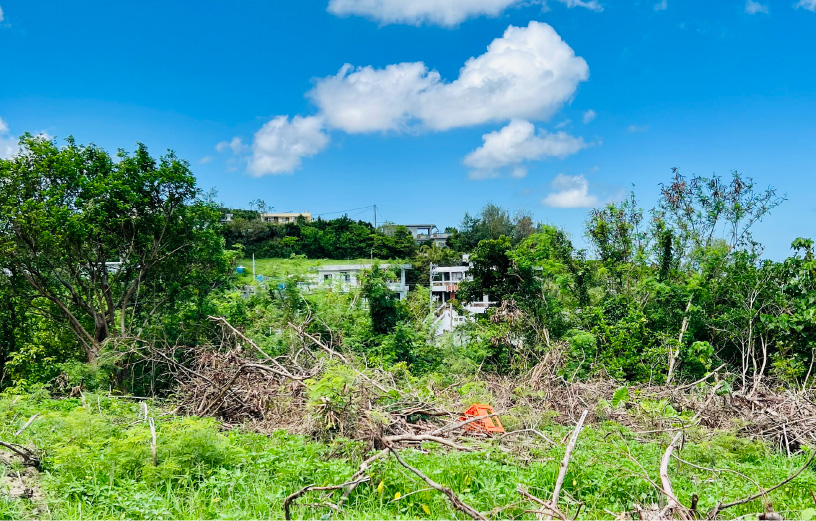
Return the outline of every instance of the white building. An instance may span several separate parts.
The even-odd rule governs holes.
[[[452,330],[459,324],[474,320],[474,315],[485,313],[494,302],[490,302],[488,296],[484,295],[480,301],[465,303],[460,307],[466,313],[460,313],[448,302],[456,298],[456,294],[462,282],[474,280],[472,276],[468,274],[471,265],[464,266],[432,267],[431,284],[432,298],[439,305],[436,310],[434,324],[437,336]],[[463,256],[463,261],[467,262],[467,258]]]
[[[345,292],[352,288],[360,286],[360,272],[363,270],[368,270],[372,268],[374,264],[351,264],[349,265],[323,265],[316,268],[317,272],[316,281],[317,285],[336,287]],[[386,264],[379,264],[381,269],[386,269],[394,268],[399,270],[399,280],[389,282],[389,288],[399,295],[400,300],[405,298],[409,289],[406,283],[406,271],[412,268],[411,264],[392,265]]]
[[[460,313],[449,303],[442,304],[435,312],[435,319],[433,325],[435,329],[435,335],[440,336],[445,333],[451,331],[457,326],[466,322],[473,322],[476,314],[483,314],[495,302],[489,302],[487,296],[484,296],[482,301],[467,303],[461,307],[466,313]]]
[[[434,266],[431,281],[431,289],[435,301],[443,303],[455,298],[461,282],[473,279],[467,273],[470,268],[469,266],[462,266],[440,267]]]
[[[423,243],[428,241],[432,241],[433,245],[439,247],[445,247],[448,238],[450,234],[439,232],[436,224],[408,224],[403,226],[408,229],[417,244]],[[384,234],[392,235],[398,225],[385,225],[381,227]]]
[[[260,217],[263,222],[274,224],[280,224],[295,223],[299,217],[303,217],[307,223],[312,221],[312,215],[308,212],[301,212],[299,213],[261,213]]]

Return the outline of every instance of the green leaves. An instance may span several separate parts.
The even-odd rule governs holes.
[[[205,295],[226,276],[227,262],[217,224],[219,213],[197,199],[199,193],[188,164],[171,153],[154,160],[143,144],[139,144],[132,155],[120,151],[116,162],[101,147],[77,145],[70,137],[65,148],[43,138],[27,135],[21,140],[22,152],[12,159],[0,161],[0,245],[2,266],[24,277],[34,293],[57,305],[63,322],[76,334],[91,362],[98,356],[101,343],[112,334],[126,336],[138,332],[130,326],[139,323],[141,330],[160,312],[175,308],[179,300]]]
[[[624,386],[617,389],[614,393],[612,398],[611,403],[613,407],[618,407],[628,402],[630,398],[629,391],[628,387]]]

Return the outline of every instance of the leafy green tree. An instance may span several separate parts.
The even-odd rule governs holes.
[[[497,239],[490,239],[482,240],[474,250],[470,258],[472,266],[468,272],[473,280],[462,282],[458,295],[461,300],[466,301],[481,300],[483,295],[488,295],[491,300],[501,302],[512,300],[525,300],[532,294],[536,293],[534,279],[532,275],[532,266],[518,267],[512,257],[512,247],[509,236],[502,235]]]
[[[389,334],[403,318],[403,310],[398,297],[389,286],[390,278],[395,275],[375,264],[373,267],[362,274],[361,295],[367,299],[370,312],[372,328],[376,334]]]
[[[600,261],[611,277],[614,291],[630,290],[630,279],[633,275],[632,270],[636,269],[636,261],[642,260],[645,244],[645,236],[640,228],[643,215],[642,211],[637,204],[633,193],[629,198],[619,203],[611,203],[602,209],[595,209],[591,211],[589,219],[586,225],[586,233],[592,243]]]
[[[734,254],[724,268],[722,275],[712,280],[717,295],[711,321],[721,356],[740,369],[742,387],[755,391],[769,368],[771,351],[774,341],[774,324],[780,324],[779,317],[786,305],[780,298],[783,294],[779,290],[784,283],[779,265],[769,260],[762,261],[756,253],[741,251]]]
[[[539,232],[529,236],[514,249],[511,255],[518,267],[532,269],[535,275],[540,279],[549,298],[542,296],[542,303],[557,299],[565,304],[574,302],[581,307],[589,305],[589,286],[591,279],[590,269],[580,252],[575,252],[572,244],[564,231],[556,227],[546,225],[540,227]]]
[[[51,303],[82,344],[88,361],[96,361],[103,343],[111,336],[125,337],[139,333],[158,314],[193,296],[199,300],[227,277],[228,260],[218,228],[219,210],[198,200],[199,193],[188,164],[171,153],[154,160],[140,143],[132,155],[120,150],[117,161],[99,147],[78,145],[71,137],[62,149],[47,139],[25,135],[21,140],[21,153],[10,159],[0,161],[0,265],[27,282],[35,295]]]
[[[774,307],[779,312],[762,314],[762,323],[773,332],[775,341],[773,359],[774,372],[781,378],[790,382],[796,382],[805,387],[812,384],[816,359],[816,260],[814,260],[814,243],[812,239],[798,238],[791,243],[795,254],[774,266],[780,271],[772,286],[776,291]]]
[[[671,230],[678,256],[687,265],[696,266],[700,260],[699,256],[718,239],[725,240],[730,249],[753,249],[758,246],[752,239],[751,228],[785,200],[785,196],[779,196],[773,188],[757,190],[752,178],[743,178],[737,171],[733,171],[729,181],[715,174],[711,177],[693,176],[687,179],[676,168],[672,168],[674,176],[670,183],[662,186],[659,206],[653,213],[653,218],[663,223],[667,230]],[[719,231],[724,231],[723,236],[718,236]]]
[[[507,210],[493,204],[487,204],[480,212],[479,217],[473,217],[466,213],[461,224],[460,229],[449,238],[448,242],[449,246],[458,251],[468,252],[472,250],[484,239],[498,240],[501,236],[514,237],[514,224]]]

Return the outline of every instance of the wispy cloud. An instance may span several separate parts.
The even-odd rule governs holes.
[[[657,11],[663,11],[667,10],[668,5],[667,4],[667,0],[662,0],[662,1],[654,5],[654,10]]]
[[[18,141],[10,132],[7,123],[0,117],[0,158],[7,159],[15,155],[19,151]]]
[[[217,152],[223,152],[227,150],[231,150],[235,154],[240,154],[248,150],[248,146],[244,144],[242,139],[239,137],[234,137],[232,140],[219,142],[215,147]]]
[[[583,123],[587,124],[594,120],[597,116],[597,114],[594,110],[590,109],[586,111],[585,111],[583,115]]]
[[[600,12],[604,11],[603,5],[597,0],[557,0],[560,2],[570,8],[577,7],[581,7],[589,9],[593,11]]]
[[[647,125],[638,125],[632,124],[627,127],[628,132],[633,133],[645,132],[649,130],[649,126]]]
[[[383,24],[434,25],[446,27],[455,27],[469,19],[483,16],[495,18],[508,9],[531,4],[540,4],[546,7],[546,0],[329,0],[327,11],[338,16],[361,16]],[[603,11],[603,7],[598,0],[556,0],[569,8],[580,7],[599,12]]]
[[[468,19],[483,16],[494,17],[499,15],[508,8],[522,4],[524,0],[408,0],[330,0],[327,9],[330,13],[340,16],[354,15],[369,18],[384,24],[392,24],[399,23],[413,25],[429,24],[453,27]]]
[[[759,14],[757,13],[769,14],[769,9],[767,5],[764,5],[754,0],[746,0],[745,9],[746,14]],[[816,2],[816,0],[812,1]]]
[[[802,8],[808,10],[812,12],[816,12],[816,0],[799,0],[794,7],[798,9],[798,8]]]

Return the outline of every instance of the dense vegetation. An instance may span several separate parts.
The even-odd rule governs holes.
[[[543,375],[567,385],[603,381],[616,393],[592,412],[596,424],[570,472],[567,487],[586,518],[603,517],[660,498],[645,470],[662,454],[663,430],[648,441],[616,422],[634,426],[682,424],[690,436],[682,457],[694,464],[674,484],[681,501],[700,494],[700,508],[711,508],[720,497],[744,495],[760,485],[722,478],[719,466],[737,470],[768,486],[807,460],[808,447],[795,438],[779,453],[763,439],[744,440],[745,425],[734,424],[730,432],[705,432],[691,415],[644,394],[629,397],[628,387],[686,383],[717,375],[716,387],[699,382],[693,390],[723,401],[734,395],[751,399],[768,390],[810,391],[816,345],[816,263],[811,239],[794,239],[790,258],[767,260],[750,230],[785,199],[734,172],[726,178],[672,175],[654,209],[643,211],[634,197],[591,211],[585,227],[590,250],[576,249],[565,231],[489,204],[452,230],[448,249],[416,244],[404,226],[386,233],[347,218],[276,225],[261,222],[253,210],[235,211],[233,222],[221,224],[222,211],[200,193],[188,164],[171,153],[154,159],[143,146],[114,158],[94,145],[58,145],[41,137],[24,136],[18,156],[0,162],[0,387],[1,438],[43,449],[44,486],[53,517],[279,517],[282,497],[307,484],[343,483],[371,447],[357,434],[384,429],[394,409],[410,400],[439,403],[451,412],[478,401],[495,402],[504,384],[507,426],[559,441],[567,431],[564,410],[546,415],[547,391],[534,387]],[[473,453],[446,455],[434,449],[425,460],[407,450],[405,457],[457,490],[467,502],[495,517],[531,517],[514,503],[516,484],[552,483],[563,451],[558,444],[533,443],[520,454],[487,440]],[[427,493],[418,483],[403,482],[399,467],[387,460],[338,517],[451,517],[458,514],[442,496]],[[460,265],[468,253],[473,281],[463,283],[453,307],[487,295],[495,305],[485,314],[439,337],[429,307],[429,266]],[[320,259],[372,259],[412,263],[409,298],[400,302],[388,287],[396,273],[379,264],[364,274],[359,287],[309,290],[306,284]],[[250,357],[264,362],[280,356],[304,371],[297,392],[276,382],[267,389],[240,371],[222,380],[223,370]],[[153,397],[151,418],[173,404],[183,413],[216,416],[234,429],[222,433],[213,419],[169,415],[158,422],[159,453],[151,465],[148,411],[115,395]],[[807,470],[796,484],[776,492],[777,504],[806,518],[815,474]],[[234,269],[255,254],[260,272],[272,280],[259,284]],[[251,407],[227,392],[236,381],[261,394]],[[0,501],[0,516],[22,516],[20,503]],[[270,410],[291,424],[262,423]],[[42,418],[16,435],[24,419],[36,413]],[[611,455],[624,464],[597,466]],[[286,426],[291,434],[259,435]],[[201,382],[218,397],[198,394]],[[240,405],[213,407],[221,399]],[[742,514],[762,507],[748,502]],[[700,486],[714,479],[713,492]]]
[[[239,245],[246,254],[253,254],[259,257],[276,258],[302,255],[312,259],[395,258],[408,258],[416,254],[417,246],[409,231],[403,226],[396,226],[393,233],[387,234],[375,229],[369,222],[353,221],[346,216],[328,221],[320,218],[314,221],[308,222],[301,216],[297,222],[278,225],[261,221],[258,212],[228,209],[224,211],[234,214],[233,220],[224,224],[222,232],[227,244],[231,246]]]

